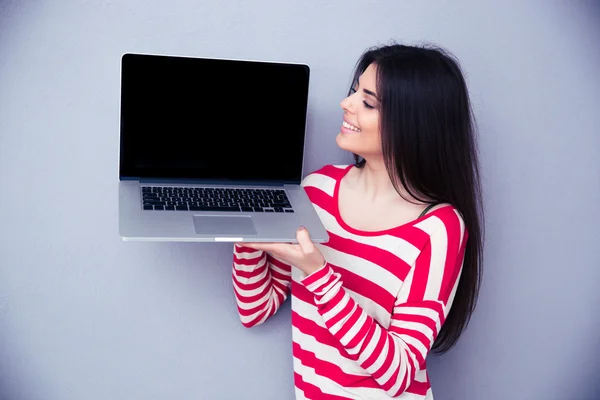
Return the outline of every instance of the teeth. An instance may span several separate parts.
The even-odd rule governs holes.
[[[344,123],[342,123],[344,127],[357,132],[360,132],[360,129],[354,126],[349,124],[345,121],[342,122]]]

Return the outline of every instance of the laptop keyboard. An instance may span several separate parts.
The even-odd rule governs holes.
[[[194,211],[261,212],[294,212],[284,191],[276,189],[248,189],[214,188],[174,187],[152,186],[141,186],[143,210],[171,210]]]

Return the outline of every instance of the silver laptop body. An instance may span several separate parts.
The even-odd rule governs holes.
[[[327,242],[328,235],[302,185],[309,74],[309,67],[303,64],[183,57],[127,53],[121,59],[121,107],[119,185],[119,232],[122,240],[196,242],[296,242],[296,231],[302,225],[308,229],[314,242]]]

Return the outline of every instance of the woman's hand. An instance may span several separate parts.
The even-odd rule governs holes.
[[[320,269],[325,265],[325,261],[324,257],[314,244],[311,239],[308,231],[302,225],[297,232],[297,239],[299,244],[281,243],[240,243],[238,245],[265,251],[293,266],[298,268],[308,275]]]

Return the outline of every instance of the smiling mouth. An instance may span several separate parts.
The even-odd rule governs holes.
[[[345,121],[343,121],[342,126],[348,129],[356,132],[360,132],[361,130],[357,127],[348,123]]]

